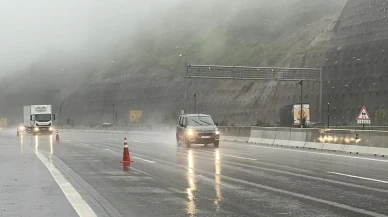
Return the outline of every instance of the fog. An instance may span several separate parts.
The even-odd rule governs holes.
[[[178,0],[161,0],[156,4],[150,0],[66,0],[36,0],[32,1],[22,0],[0,0],[0,24],[1,28],[0,32],[1,36],[0,45],[0,74],[22,69],[50,49],[57,49],[71,51],[86,47],[100,46],[102,44],[108,44],[117,40],[121,37],[125,37],[133,30],[135,26],[144,21],[149,13],[161,7],[168,7]]]

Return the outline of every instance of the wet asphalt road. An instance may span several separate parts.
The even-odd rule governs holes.
[[[98,216],[296,216],[388,216],[388,159],[358,155],[352,155],[323,151],[315,151],[231,142],[221,142],[220,148],[197,146],[191,148],[177,147],[173,135],[140,133],[136,134],[131,133],[123,134],[75,132],[60,132],[60,144],[50,141],[56,137],[25,135],[22,140],[7,132],[0,132],[0,146],[5,144],[17,147],[25,153],[37,151],[51,159],[51,163],[59,169],[85,200]],[[121,163],[124,137],[127,137],[133,163],[126,169]],[[63,209],[67,209],[67,216],[77,215],[68,203],[63,203]],[[47,177],[54,183],[54,179]]]

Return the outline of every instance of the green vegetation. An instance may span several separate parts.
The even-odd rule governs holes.
[[[384,126],[388,125],[388,114],[386,110],[384,109],[378,109],[380,110],[376,110],[374,115],[374,119],[371,121],[373,121],[373,125],[380,126]]]

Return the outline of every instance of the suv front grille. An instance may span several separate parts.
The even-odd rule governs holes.
[[[197,135],[200,136],[213,136],[213,133],[207,132],[198,132]]]

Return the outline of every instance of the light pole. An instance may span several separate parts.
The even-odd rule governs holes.
[[[185,83],[184,99],[184,113],[186,113],[186,109],[187,93],[187,82],[188,68],[187,55],[185,54],[180,54],[179,57],[185,57],[185,61],[186,73],[184,77]]]
[[[197,102],[196,97],[197,97],[196,93],[193,94],[194,100],[194,111],[195,115],[197,113],[196,104],[196,100]]]
[[[302,129],[303,127],[303,80],[300,80],[299,83],[301,87],[301,97],[300,101],[301,99],[300,116],[300,125]]]
[[[327,103],[328,108],[327,119],[327,128],[331,127],[330,126],[329,122],[330,110],[329,111],[330,107],[330,103]]]
[[[112,122],[114,126],[115,111],[114,108],[115,104],[112,104],[113,113],[112,113],[113,115]]]

